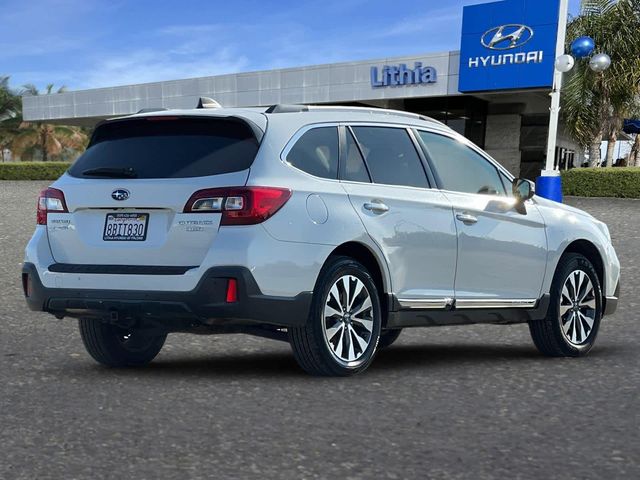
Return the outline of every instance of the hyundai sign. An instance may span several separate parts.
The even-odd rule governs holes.
[[[400,64],[396,66],[383,65],[380,69],[374,65],[370,70],[371,82],[371,86],[375,88],[380,87],[410,85],[429,84],[437,82],[437,73],[435,68],[428,66],[423,66],[421,62],[414,62],[414,68],[408,68],[406,64]]]
[[[498,2],[464,7],[460,59],[459,92],[469,92],[537,88],[547,88],[552,87],[559,12],[559,0],[506,0]]]

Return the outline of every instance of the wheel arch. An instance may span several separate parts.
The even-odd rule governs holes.
[[[337,247],[331,252],[330,257],[340,255],[348,256],[361,263],[370,273],[380,293],[380,297],[383,314],[383,325],[386,325],[387,315],[391,307],[390,293],[392,292],[390,275],[385,262],[374,250],[367,245],[363,243],[355,241],[350,241],[342,244]]]
[[[603,297],[605,296],[606,289],[605,282],[606,281],[604,268],[604,261],[600,252],[595,244],[588,240],[584,239],[579,239],[571,242],[564,250],[562,256],[563,256],[569,253],[575,253],[580,254],[587,258],[592,264],[598,276]]]

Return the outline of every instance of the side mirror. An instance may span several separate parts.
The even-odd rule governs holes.
[[[525,201],[530,199],[534,196],[535,190],[534,184],[530,180],[519,178],[513,179],[512,187],[512,191],[514,196],[520,203],[524,203]]]

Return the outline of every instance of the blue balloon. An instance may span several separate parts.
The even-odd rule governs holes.
[[[593,52],[595,48],[595,42],[591,37],[587,36],[583,36],[574,40],[571,45],[571,51],[573,55],[577,58],[584,58],[590,56]]]

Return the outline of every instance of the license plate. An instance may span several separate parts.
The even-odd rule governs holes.
[[[109,213],[106,217],[103,238],[104,241],[145,241],[147,234],[147,228],[149,217],[149,213]]]

